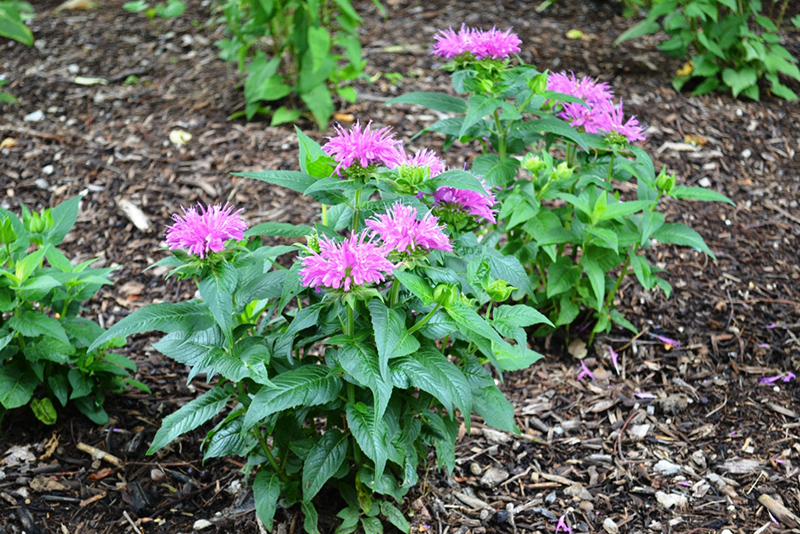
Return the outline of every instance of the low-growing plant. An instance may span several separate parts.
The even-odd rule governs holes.
[[[147,387],[129,376],[137,370],[135,364],[125,357],[108,351],[124,344],[124,339],[109,338],[92,348],[88,349],[104,331],[95,321],[80,316],[81,304],[92,297],[104,284],[110,284],[109,275],[111,268],[97,269],[89,267],[96,259],[75,265],[57,248],[76,221],[80,197],[75,197],[40,213],[22,207],[22,219],[5,209],[0,209],[0,370],[0,420],[6,411],[29,404],[36,418],[47,424],[53,424],[57,417],[54,400],[63,407],[70,401],[85,415],[99,425],[109,421],[103,406],[105,392],[120,392],[130,384],[148,392]]]
[[[387,103],[416,103],[439,111],[459,114],[436,122],[424,130],[446,134],[446,148],[456,140],[481,142],[483,154],[473,159],[472,169],[495,192],[500,209],[496,224],[484,228],[483,244],[496,246],[505,255],[517,258],[527,269],[534,295],[516,294],[547,315],[555,326],[568,326],[577,320],[583,307],[591,309],[595,319],[591,335],[607,330],[615,323],[636,332],[634,325],[615,309],[614,300],[625,277],[632,271],[644,289],[661,288],[668,296],[671,289],[667,281],[656,275],[661,269],[651,264],[643,253],[654,241],[695,247],[714,257],[699,234],[680,223],[668,223],[658,209],[661,198],[670,197],[731,202],[724,196],[708,189],[680,186],[663,168],[658,175],[646,151],[632,143],[644,140],[644,131],[635,118],[625,119],[621,102],[615,104],[610,86],[586,78],[541,72],[528,65],[511,66],[511,54],[519,51],[520,40],[511,32],[485,31],[462,27],[459,31],[447,30],[439,34],[433,53],[447,59],[455,92],[467,95],[465,99],[441,93],[417,92],[394,98]],[[623,199],[619,183],[635,182],[636,200]],[[540,333],[552,332],[552,325],[539,328]],[[519,177],[521,165],[528,175]]]
[[[797,65],[797,60],[781,43],[781,31],[788,0],[767,0],[771,7],[766,13],[761,0],[661,0],[652,6],[644,20],[618,37],[614,44],[662,30],[672,37],[659,45],[659,49],[674,57],[683,58],[689,56],[689,61],[677,72],[672,81],[674,88],[679,91],[690,82],[695,85],[692,95],[704,94],[725,87],[736,97],[740,94],[757,101],[760,97],[759,80],[764,79],[769,82],[771,93],[787,100],[797,100],[797,94],[779,80],[780,73],[800,82],[800,70]],[[800,14],[790,21],[795,28],[800,28]]]
[[[165,18],[176,18],[181,16],[185,12],[186,2],[179,0],[167,0],[167,4],[159,3],[152,7],[149,3],[144,0],[137,0],[124,3],[122,8],[130,12],[136,13],[143,12],[148,18],[153,19],[156,17]]]
[[[281,105],[275,109],[263,102],[276,102],[295,95],[299,97],[321,129],[325,128],[334,110],[333,93],[348,102],[355,102],[357,92],[347,83],[363,75],[365,65],[358,36],[358,28],[362,20],[349,0],[324,1],[296,0],[269,1],[257,0],[224,0],[220,6],[230,36],[218,42],[221,57],[231,62],[236,62],[240,71],[246,75],[244,84],[245,110],[232,116],[244,115],[249,121],[257,114],[271,114],[271,125],[295,121],[303,112],[296,107]],[[372,0],[378,7],[382,9],[378,0]]]
[[[300,171],[268,171],[238,174],[302,192],[322,203],[320,220],[313,227],[270,222],[248,229],[232,207],[191,208],[178,215],[165,240],[175,254],[158,263],[173,268],[174,275],[195,280],[201,299],[187,302],[150,304],[120,321],[94,343],[153,329],[168,333],[154,348],[191,368],[189,379],[203,373],[209,381],[220,375],[211,390],[165,418],[150,448],[151,453],[221,414],[205,441],[205,459],[232,454],[247,457],[246,470],[252,472],[257,513],[270,530],[277,505],[301,504],[307,532],[318,532],[314,499],[326,484],[340,493],[344,507],[337,532],[382,532],[380,516],[407,533],[410,526],[395,505],[418,480],[417,467],[426,461],[428,446],[434,446],[439,465],[453,471],[460,411],[468,428],[473,410],[493,427],[517,433],[512,407],[496,384],[503,372],[527,367],[542,356],[526,347],[525,327],[548,320],[530,306],[502,304],[514,288],[530,293],[527,275],[517,260],[480,243],[472,231],[494,217],[491,195],[475,176],[460,169],[429,176],[439,160],[427,150],[408,157],[388,129],[373,130],[356,125],[349,131],[340,128],[323,148],[300,132]],[[263,246],[257,236],[306,237],[305,245]],[[299,252],[287,269],[276,258]]]
[[[34,13],[34,9],[29,3],[16,0],[0,0],[0,37],[11,39],[22,43],[28,46],[32,46],[34,41],[33,34],[26,24],[25,21],[33,17]],[[0,103],[17,103],[17,99],[12,95],[4,91],[0,90]],[[0,79],[0,88],[8,83],[7,80]]]

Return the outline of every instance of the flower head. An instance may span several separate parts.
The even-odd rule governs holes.
[[[462,24],[461,29],[457,32],[450,28],[446,30],[440,30],[439,34],[435,36],[436,42],[432,53],[448,60],[466,53],[470,53],[477,59],[505,59],[511,54],[520,52],[520,45],[522,41],[509,29],[503,32],[494,28],[487,31],[468,27]]]
[[[577,380],[581,380],[586,376],[587,376],[592,380],[596,380],[594,375],[590,369],[589,369],[584,360],[581,360],[581,363],[582,369],[578,375]]]
[[[447,235],[443,233],[444,226],[438,225],[438,218],[429,213],[425,214],[421,220],[417,219],[418,211],[414,208],[398,202],[389,209],[387,214],[377,215],[372,219],[367,220],[366,224],[374,234],[381,238],[387,251],[396,251],[402,253],[411,253],[421,249],[427,251],[434,250],[453,251]]]
[[[559,519],[556,528],[556,533],[560,532],[562,529],[565,533],[569,534],[572,534],[572,528],[566,524],[565,517],[565,515],[562,515]]]
[[[771,384],[781,380],[784,382],[789,382],[797,378],[793,372],[789,371],[790,372],[783,373],[776,376],[770,377],[762,377],[759,382],[761,384]]]
[[[595,128],[608,136],[614,137],[614,141],[627,143],[639,141],[644,141],[646,138],[643,133],[643,129],[639,124],[635,116],[632,116],[625,122],[623,111],[623,104],[621,100],[618,106],[612,106],[605,108],[597,115]]]
[[[300,274],[302,284],[307,287],[321,287],[350,291],[352,287],[381,282],[385,279],[384,274],[393,272],[394,265],[387,259],[383,248],[372,242],[366,233],[352,235],[340,243],[323,236],[319,239],[320,252],[311,254],[302,260]]]
[[[547,80],[547,90],[580,98],[591,106],[602,105],[611,101],[614,92],[606,82],[599,82],[590,77],[577,78],[571,73],[562,72],[549,74]]]
[[[415,167],[426,167],[430,169],[430,177],[433,177],[445,171],[445,162],[434,153],[436,152],[430,151],[426,148],[423,148],[414,155],[410,157],[404,153],[402,163],[400,164]]]
[[[450,187],[440,187],[434,194],[434,204],[439,211],[448,211],[465,212],[471,216],[485,219],[492,223],[496,222],[494,210],[490,209],[496,204],[495,196],[487,190],[488,195],[476,191],[457,189]],[[486,189],[486,184],[482,182]]]
[[[185,249],[191,254],[203,258],[211,252],[222,252],[225,248],[224,242],[230,239],[240,240],[244,238],[244,233],[247,229],[247,225],[240,217],[241,210],[233,212],[233,207],[227,205],[223,207],[219,204],[206,208],[198,203],[197,209],[193,206],[187,209],[182,207],[183,216],[175,213],[172,217],[175,223],[168,227],[165,237],[170,250]]]
[[[613,347],[609,345],[609,350],[613,365],[618,375],[620,374],[620,368],[619,370],[618,359],[619,355],[618,353],[614,351]]]
[[[346,170],[357,163],[362,169],[378,163],[392,168],[401,162],[403,155],[398,149],[400,141],[395,139],[390,127],[385,127],[374,131],[370,131],[371,121],[362,132],[359,121],[347,132],[338,124],[333,127],[338,134],[330,139],[322,148],[326,154],[333,157],[337,163],[334,173],[341,176],[342,168]]]

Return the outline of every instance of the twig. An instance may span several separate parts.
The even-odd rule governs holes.
[[[94,459],[103,460],[116,466],[122,468],[123,464],[122,460],[115,456],[82,442],[77,444],[77,449],[90,454]]]
[[[136,534],[142,534],[142,532],[141,531],[133,521],[129,515],[127,511],[123,511],[123,514],[126,520],[127,520],[134,530]]]

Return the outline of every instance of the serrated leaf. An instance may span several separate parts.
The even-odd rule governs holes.
[[[208,329],[214,324],[214,318],[206,305],[196,299],[188,302],[176,303],[157,303],[146,306],[134,312],[115,324],[102,335],[97,338],[88,350],[91,352],[104,343],[116,337],[125,338],[131,334],[157,330],[165,333],[183,331],[196,331]]]
[[[724,202],[735,206],[734,202],[724,195],[713,190],[700,187],[675,186],[670,190],[669,195],[678,199],[694,199],[704,201],[709,201]]]
[[[459,169],[451,169],[423,182],[421,188],[427,192],[432,192],[441,187],[451,187],[456,189],[469,190],[478,192],[488,197],[489,193],[475,174]]]
[[[277,237],[298,238],[305,237],[313,232],[313,229],[305,225],[273,222],[267,222],[255,226],[247,230],[244,234],[245,237],[260,236],[270,236]]]
[[[514,407],[496,385],[492,384],[479,388],[472,389],[473,403],[473,408],[484,420],[489,425],[500,430],[519,434],[519,430],[514,421]]]
[[[83,195],[78,195],[63,202],[52,208],[51,213],[54,223],[52,227],[48,232],[46,236],[46,241],[54,246],[60,244],[64,238],[74,225],[77,219],[81,199]]]
[[[389,380],[388,363],[390,359],[412,353],[420,347],[419,343],[413,335],[409,335],[402,315],[397,311],[389,308],[378,299],[373,299],[368,306],[370,311],[376,345],[379,357],[380,372],[384,380]]]
[[[272,379],[272,385],[264,385],[253,398],[245,417],[244,426],[250,427],[273,413],[300,405],[312,406],[326,403],[336,399],[342,384],[341,378],[335,374],[328,367],[317,365],[305,365],[296,369],[279,374]]]
[[[319,179],[301,171],[281,170],[266,170],[266,171],[234,173],[231,175],[252,178],[283,187],[302,193],[309,187]]]
[[[648,200],[635,200],[637,201],[621,202],[614,202],[608,203],[602,214],[598,217],[598,221],[602,221],[626,217],[632,214],[650,207],[655,202]]]
[[[394,271],[394,277],[407,289],[415,296],[421,300],[425,306],[433,304],[433,290],[427,282],[426,280],[411,272],[398,269]]]
[[[464,121],[458,134],[459,137],[466,135],[471,127],[487,115],[491,114],[498,108],[502,106],[503,102],[502,100],[478,94],[474,94],[468,97],[468,107],[465,114]]]
[[[348,374],[370,389],[374,397],[376,413],[376,417],[382,418],[391,397],[393,386],[388,370],[388,363],[385,374],[381,372],[377,354],[367,345],[362,344],[346,343],[339,350],[337,361]]]
[[[281,485],[279,476],[275,473],[268,470],[260,470],[256,476],[253,485],[253,492],[257,514],[268,531],[272,531],[274,516],[277,508],[277,504],[281,491]]]
[[[303,499],[310,502],[322,488],[327,481],[337,472],[345,460],[348,442],[347,435],[334,428],[326,431],[312,448],[305,460],[302,475]]]
[[[210,272],[199,284],[199,290],[201,297],[213,315],[215,320],[228,340],[230,346],[232,345],[233,311],[232,295],[239,279],[237,270],[229,263],[224,261],[210,268]]]
[[[584,138],[576,129],[567,122],[554,116],[546,116],[536,120],[515,124],[514,128],[519,136],[522,137],[528,133],[550,133],[558,135],[567,139],[573,142],[579,146],[586,152],[588,147]]]
[[[462,99],[445,94],[430,92],[412,92],[391,99],[386,102],[387,105],[392,104],[400,104],[402,103],[419,105],[434,110],[447,113],[463,113],[467,111],[467,103]]]
[[[165,446],[181,435],[198,427],[218,414],[227,404],[231,396],[231,389],[228,385],[223,387],[215,387],[182,407],[177,411],[164,418],[161,426],[154,437],[147,454],[152,454]]]
[[[389,430],[383,418],[377,418],[373,407],[367,407],[363,412],[354,405],[349,403],[345,407],[348,426],[359,447],[375,463],[375,479],[381,479],[388,458],[387,447]]]
[[[9,327],[26,337],[49,336],[57,339],[65,343],[70,343],[62,324],[56,319],[50,317],[39,311],[27,310],[19,317],[13,316],[9,318],[7,323]]]
[[[680,223],[666,223],[653,233],[653,238],[663,243],[694,247],[708,254],[713,259],[717,259],[708,247],[700,234],[688,227]]]
[[[462,302],[456,301],[446,308],[446,312],[462,329],[466,329],[496,343],[502,344],[503,341],[499,334],[489,325],[489,323],[469,306]]]

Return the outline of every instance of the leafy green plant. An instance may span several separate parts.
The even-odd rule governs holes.
[[[361,132],[358,125],[349,132],[342,131],[323,148],[300,132],[300,171],[268,171],[238,174],[305,193],[322,203],[321,217],[314,227],[267,222],[246,231],[232,208],[189,209],[167,232],[167,242],[176,254],[159,262],[196,281],[200,300],[148,305],[115,324],[95,345],[112,338],[155,329],[167,334],[155,347],[164,354],[191,367],[190,379],[199,374],[221,377],[207,393],[165,418],[149,450],[153,453],[220,414],[205,441],[205,458],[232,455],[247,456],[259,518],[271,529],[277,504],[301,506],[306,532],[318,532],[314,500],[326,485],[340,493],[344,503],[338,532],[381,532],[380,516],[407,533],[410,527],[396,505],[418,480],[417,467],[426,460],[428,446],[435,447],[439,465],[453,471],[459,411],[468,427],[473,410],[493,427],[517,433],[512,407],[494,381],[502,372],[527,367],[542,356],[526,347],[525,327],[548,320],[528,305],[503,305],[514,287],[530,292],[525,271],[513,256],[503,256],[458,225],[440,223],[459,219],[457,206],[436,199],[456,185],[465,196],[490,197],[478,179],[466,171],[452,170],[430,178],[430,167],[402,154],[387,129]],[[306,243],[293,246],[263,246],[257,236],[306,237]],[[288,270],[276,262],[276,258],[299,251]],[[461,210],[478,228],[483,220]]]
[[[618,0],[622,5],[622,14],[626,17],[632,17],[638,14],[641,9],[648,9],[653,3],[659,0]],[[558,1],[559,0],[544,0],[536,9],[537,12],[542,12]]]
[[[136,13],[143,12],[148,18],[153,19],[156,17],[165,18],[176,18],[181,16],[185,12],[186,2],[179,0],[167,0],[167,4],[159,3],[152,7],[144,0],[136,0],[124,3],[122,8],[130,12]]]
[[[6,411],[29,404],[37,418],[47,424],[54,424],[57,416],[54,400],[64,407],[69,400],[85,415],[97,424],[106,424],[108,417],[102,406],[106,391],[120,392],[129,384],[148,392],[147,387],[128,376],[136,371],[136,365],[125,357],[108,351],[124,344],[124,340],[110,338],[89,351],[89,347],[105,330],[90,319],[80,316],[81,303],[92,298],[102,285],[110,284],[109,275],[111,268],[95,269],[90,267],[94,259],[74,266],[57,247],[76,221],[80,197],[75,197],[41,213],[33,212],[22,206],[22,219],[4,209],[0,209],[0,311],[3,315],[0,321],[0,419]]]
[[[682,58],[689,56],[689,60],[673,79],[672,83],[677,91],[690,83],[699,82],[691,93],[695,95],[708,93],[722,87],[730,90],[735,98],[741,94],[757,101],[760,97],[759,79],[769,81],[771,93],[787,100],[797,100],[797,94],[779,80],[781,74],[800,81],[797,59],[782,45],[780,33],[788,0],[771,0],[769,12],[765,14],[761,0],[661,0],[655,3],[644,20],[618,37],[615,44],[661,30],[673,37],[659,45],[659,49],[674,57]],[[790,20],[795,28],[800,28],[800,15]]]
[[[34,41],[32,33],[25,23],[26,20],[33,17],[34,9],[29,3],[15,0],[2,0],[0,3],[0,37],[11,39],[22,43],[28,46],[32,46]],[[17,99],[12,95],[4,91],[0,90],[0,103],[17,103]],[[7,80],[0,79],[0,88],[8,83]]]
[[[434,52],[448,59],[456,92],[467,95],[464,99],[442,93],[416,92],[393,98],[387,104],[410,103],[457,115],[440,120],[424,130],[445,134],[447,147],[458,139],[463,143],[478,141],[484,153],[473,159],[472,168],[495,191],[500,207],[496,224],[485,228],[482,243],[495,246],[505,255],[516,258],[526,269],[533,295],[517,292],[514,298],[523,299],[547,315],[554,326],[570,326],[587,308],[593,316],[592,340],[597,332],[608,331],[614,323],[636,332],[635,326],[615,309],[614,300],[624,279],[632,272],[645,289],[661,288],[669,296],[670,284],[656,274],[661,270],[649,262],[643,253],[655,241],[693,247],[714,257],[699,234],[681,223],[667,223],[657,208],[665,197],[731,202],[724,196],[708,189],[680,186],[663,168],[658,175],[647,152],[631,142],[644,139],[643,129],[633,117],[625,121],[621,104],[613,103],[611,88],[594,80],[561,74],[541,73],[529,65],[511,66],[510,55],[517,46],[512,34],[463,28],[441,32]],[[624,199],[618,183],[635,183],[636,199]],[[551,324],[538,328],[542,335],[553,331]],[[494,57],[485,51],[500,50]],[[520,166],[528,173],[520,178]]]
[[[233,116],[244,115],[249,120],[258,114],[271,114],[271,125],[295,121],[302,114],[301,110],[290,105],[281,105],[274,109],[264,102],[278,102],[296,95],[311,113],[320,129],[324,129],[334,110],[333,93],[348,102],[355,102],[357,92],[347,83],[363,75],[365,65],[358,36],[358,28],[362,21],[349,0],[325,0],[321,2],[306,0],[226,0],[220,5],[230,36],[218,42],[221,58],[237,63],[240,71],[246,76],[244,84],[245,110]],[[267,51],[261,48],[264,42],[268,43]]]

